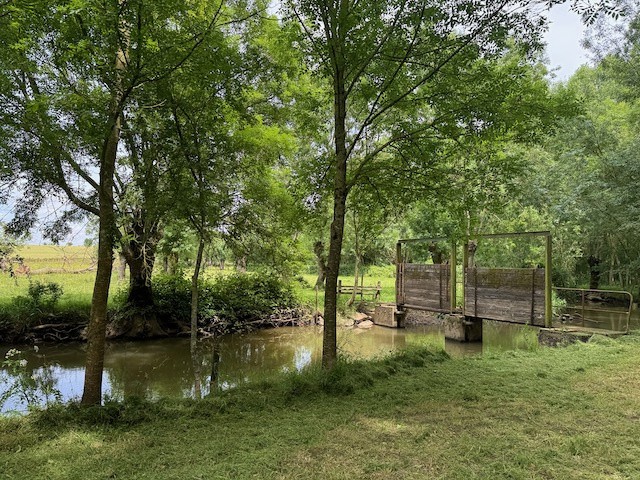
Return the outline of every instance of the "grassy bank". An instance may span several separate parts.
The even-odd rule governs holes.
[[[606,339],[563,349],[545,349],[455,360],[423,351],[408,352],[392,360],[344,365],[330,378],[317,372],[252,385],[202,402],[191,401],[112,405],[98,411],[60,410],[26,418],[0,420],[0,471],[5,479],[182,478],[328,478],[333,479],[436,478],[473,479],[516,478],[638,478],[640,468],[640,337],[632,336],[616,341]]]

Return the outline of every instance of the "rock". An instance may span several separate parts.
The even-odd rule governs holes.
[[[372,319],[371,318],[370,316],[364,313],[358,312],[356,312],[352,317],[355,322],[358,323],[368,320]]]
[[[370,320],[365,320],[361,322],[356,326],[359,328],[365,329],[373,327],[374,323]]]

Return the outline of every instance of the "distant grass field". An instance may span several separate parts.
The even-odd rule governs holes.
[[[95,276],[96,247],[40,245],[28,245],[20,248],[17,253],[24,259],[24,263],[30,270],[29,276],[22,275],[12,278],[7,275],[0,275],[0,308],[7,308],[15,297],[27,295],[29,282],[55,282],[63,288],[63,294],[58,303],[58,308],[62,310],[72,309],[79,310],[89,309]],[[372,268],[373,274],[365,274],[364,286],[375,286],[379,281],[382,287],[381,302],[393,302],[395,298],[395,281],[393,267]],[[316,292],[314,287],[316,276],[312,274],[304,274],[297,277],[298,281],[293,282],[295,295],[303,306],[314,310],[316,306]],[[110,296],[112,302],[116,293],[127,286],[128,279],[118,280],[114,265]],[[215,268],[209,267],[202,277],[207,278],[231,273],[233,269],[220,271]],[[317,295],[318,310],[322,310],[324,299],[324,292],[321,288]],[[353,285],[354,281],[353,276],[340,276],[343,285]],[[344,306],[350,295],[340,295],[339,304]],[[365,300],[371,300],[371,295],[365,295]]]
[[[29,275],[18,275],[13,278],[5,274],[0,274],[0,308],[7,308],[15,297],[27,295],[30,282],[40,282],[44,283],[53,282],[59,284],[63,290],[63,294],[58,303],[58,308],[62,310],[85,310],[89,308],[94,284],[96,253],[94,247],[75,246],[29,245],[20,248],[16,253],[23,258],[24,265],[30,269]],[[114,271],[111,288],[111,296],[127,284],[118,280]]]

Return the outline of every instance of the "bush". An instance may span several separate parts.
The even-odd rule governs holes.
[[[45,314],[53,314],[59,300],[63,293],[62,287],[58,284],[54,282],[42,282],[36,281],[29,284],[27,296],[18,296],[12,299],[12,303],[13,311],[11,315],[13,320],[26,325]]]
[[[46,310],[53,310],[63,293],[63,289],[60,285],[54,282],[43,282],[37,281],[35,282],[30,282],[28,289],[28,295],[30,300],[34,307]]]
[[[268,316],[278,309],[292,307],[297,305],[290,286],[285,284],[276,278],[249,274],[235,274],[225,277],[218,277],[214,282],[204,285],[201,291],[201,307],[199,311],[201,318],[206,321],[210,320],[217,316],[229,323],[238,326],[252,320],[257,320]]]
[[[285,284],[276,278],[249,274],[236,274],[224,277],[218,277],[212,280],[201,281],[198,314],[200,323],[209,323],[219,317],[232,328],[236,327],[241,328],[245,323],[267,317],[278,309],[296,307],[296,301],[290,286]],[[154,294],[157,312],[160,318],[173,321],[183,321],[189,318],[191,297],[189,280],[182,277],[160,276],[154,278]]]
[[[190,281],[181,276],[160,275],[153,278],[153,288],[155,305],[157,314],[161,319],[176,322],[183,321],[189,318],[190,314],[190,303],[191,299],[190,286]]]

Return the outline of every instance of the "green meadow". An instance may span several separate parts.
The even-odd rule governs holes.
[[[111,402],[101,408],[60,407],[22,417],[0,419],[0,471],[3,479],[242,479],[246,478],[277,479],[634,479],[640,473],[640,336],[631,335],[616,341],[597,336],[592,342],[558,349],[542,348],[532,351],[509,352],[452,360],[442,353],[414,349],[383,360],[345,362],[329,374],[316,370],[265,380],[219,394],[202,401],[163,401],[151,404],[133,399],[121,404]]]

